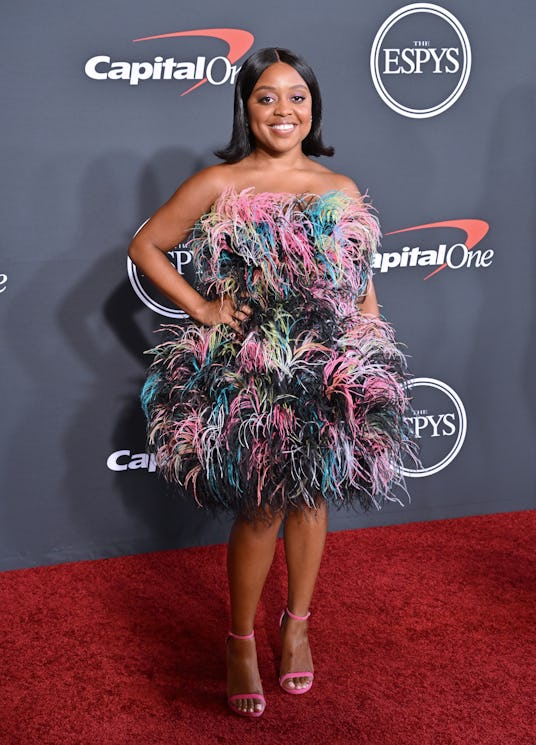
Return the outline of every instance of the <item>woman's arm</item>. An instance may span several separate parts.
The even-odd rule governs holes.
[[[156,286],[165,295],[175,304],[195,320],[205,325],[227,324],[240,334],[241,324],[252,312],[246,305],[236,310],[230,298],[226,297],[213,301],[206,300],[177,272],[165,255],[188,236],[198,218],[208,210],[227,185],[221,170],[222,166],[213,166],[200,172],[184,182],[174,194],[139,231],[133,239],[128,250],[129,257],[136,265]]]
[[[380,313],[374,284],[372,278],[370,278],[367,287],[366,294],[358,300],[360,312],[380,318]]]

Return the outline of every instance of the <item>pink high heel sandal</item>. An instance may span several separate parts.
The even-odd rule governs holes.
[[[279,683],[282,689],[287,693],[295,695],[303,694],[309,691],[313,684],[314,675],[310,670],[305,672],[292,672],[279,676]],[[290,689],[284,685],[285,681],[295,679],[301,677],[306,677],[310,678],[310,682],[305,687],[301,688]],[[279,625],[281,628],[285,615],[294,620],[301,621],[307,621],[312,613],[308,612],[305,616],[298,616],[292,613],[287,606],[282,612],[280,618]]]
[[[257,718],[261,716],[264,712],[266,705],[266,700],[262,694],[254,693],[248,693],[246,694],[235,694],[231,696],[228,696],[227,701],[229,708],[235,713],[240,716]],[[233,705],[233,702],[242,699],[253,699],[261,702],[264,705],[260,711],[244,711]],[[249,640],[254,638],[254,631],[247,635],[239,635],[229,631],[227,638],[231,637],[240,640]]]

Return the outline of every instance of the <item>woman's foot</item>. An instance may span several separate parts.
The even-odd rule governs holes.
[[[244,637],[230,633],[227,640],[227,685],[228,701],[232,710],[243,716],[259,716],[263,713],[265,706],[257,660],[255,640],[253,634]]]
[[[308,616],[297,616],[290,614],[287,608],[283,613],[281,621],[282,643],[282,654],[280,670],[280,686],[289,693],[305,693],[312,687],[314,668],[308,638]]]

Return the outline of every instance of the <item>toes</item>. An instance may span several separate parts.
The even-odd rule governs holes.
[[[291,678],[284,681],[283,686],[290,690],[300,690],[311,686],[312,681],[312,677],[297,677],[295,678]]]
[[[303,680],[300,678],[295,678],[291,680],[293,681],[289,681],[289,687],[293,689],[301,689],[303,686]]]
[[[261,702],[255,699],[245,699],[241,708],[242,711],[248,713],[255,713],[263,710],[263,706]]]
[[[264,707],[263,703],[256,699],[243,698],[245,699],[237,699],[233,701],[232,705],[235,709],[241,713],[255,713],[263,711]]]

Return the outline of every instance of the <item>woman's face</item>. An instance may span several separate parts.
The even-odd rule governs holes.
[[[250,128],[254,138],[256,147],[276,154],[280,154],[297,148],[301,149],[301,143],[309,133],[311,128],[312,110],[311,94],[306,83],[296,70],[286,63],[278,62],[269,66],[258,79],[247,103],[247,111]]]

